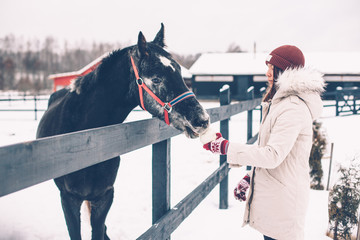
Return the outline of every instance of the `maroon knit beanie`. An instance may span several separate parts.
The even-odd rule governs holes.
[[[305,63],[305,59],[303,54],[301,50],[295,46],[289,45],[284,45],[275,49],[271,52],[266,60],[266,64],[270,63],[271,64],[283,70],[287,70],[285,69],[290,68],[304,67]]]

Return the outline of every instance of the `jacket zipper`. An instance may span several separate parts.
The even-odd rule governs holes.
[[[255,171],[256,167],[254,167],[253,172],[251,179],[251,193],[248,203],[248,212],[247,221],[245,222],[249,223],[250,221],[250,207],[252,200],[253,197],[254,185]]]
[[[250,221],[250,207],[252,200],[254,192],[254,185],[255,171],[256,167],[254,167],[253,172],[251,179],[251,194],[248,203],[248,212],[247,221],[245,222],[249,223]],[[265,116],[263,116],[262,123],[262,125],[265,121],[269,113],[271,105],[271,102],[270,102],[267,110]],[[258,143],[259,144],[260,144],[261,132],[259,132]]]

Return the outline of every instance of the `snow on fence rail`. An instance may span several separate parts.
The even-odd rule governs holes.
[[[181,134],[181,131],[168,126],[157,118],[150,119],[114,125],[54,136],[2,147],[0,147],[0,197],[57,177],[76,171],[112,158],[152,144],[153,148],[152,160],[153,164],[153,225],[137,239],[166,239],[212,190],[220,182],[220,208],[227,208],[227,176],[229,169],[226,163],[226,156],[221,156],[219,168],[194,190],[174,207],[170,210],[170,141],[172,137]],[[207,109],[212,123],[220,120],[220,129],[224,137],[228,137],[228,121],[230,117],[241,112],[248,111],[248,143],[254,143],[258,136],[252,136],[252,116],[252,112],[260,103],[262,99],[254,99],[240,102],[230,105],[230,89],[226,89],[220,97],[221,103],[228,105]]]

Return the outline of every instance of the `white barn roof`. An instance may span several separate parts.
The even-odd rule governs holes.
[[[207,54],[202,54],[189,70],[194,75],[264,75],[268,69],[265,64],[265,60],[269,53],[205,53]],[[305,66],[309,66],[317,69],[324,74],[334,74],[338,75],[349,74],[353,74],[360,75],[360,52],[310,52],[308,53],[304,52],[305,58]]]
[[[360,75],[360,52],[312,52],[308,54],[304,53],[305,57],[305,65],[314,67],[320,71],[324,74],[335,74],[339,75],[348,74],[355,74]]]
[[[182,76],[184,78],[192,78],[192,74],[191,73],[188,69],[181,65],[180,64]]]

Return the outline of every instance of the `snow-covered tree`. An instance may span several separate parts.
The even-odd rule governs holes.
[[[313,124],[313,143],[311,151],[309,160],[310,170],[310,177],[312,178],[311,187],[313,189],[321,190],[325,189],[321,182],[322,181],[323,173],[321,160],[324,154],[325,154],[327,142],[325,134],[323,129],[321,128],[322,124],[321,122],[314,121]]]
[[[330,192],[329,197],[329,217],[330,231],[333,231],[334,239],[345,239],[343,240],[351,239],[351,232],[358,222],[358,209],[360,202],[360,165],[353,160],[349,167],[340,167],[339,171],[340,175],[339,180]]]

